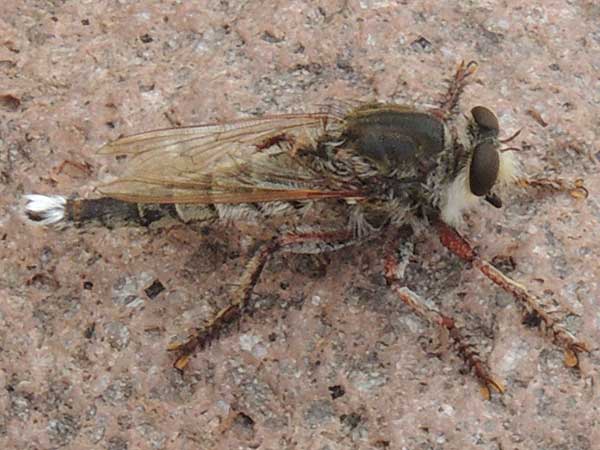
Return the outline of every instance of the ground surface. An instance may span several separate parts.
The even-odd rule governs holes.
[[[464,110],[481,103],[497,110],[504,136],[523,126],[518,142],[528,173],[584,179],[591,196],[586,200],[525,190],[515,193],[500,212],[484,206],[462,229],[488,258],[512,255],[516,265],[510,274],[540,294],[557,298],[570,328],[594,347],[600,337],[600,240],[600,177],[597,173],[600,154],[600,8],[595,1],[491,2],[402,2],[367,0],[343,2],[259,1],[97,1],[93,2],[24,0],[0,5],[0,236],[0,447],[8,449],[293,449],[592,449],[600,443],[598,374],[600,359],[596,350],[582,360],[580,373],[563,367],[562,353],[537,331],[521,324],[522,314],[511,298],[448,255],[435,239],[419,244],[423,262],[411,272],[415,287],[465,322],[479,336],[493,371],[507,383],[507,394],[484,401],[475,382],[451,351],[436,355],[436,333],[387,292],[382,278],[379,243],[330,255],[324,267],[311,258],[280,256],[271,261],[257,291],[259,308],[237,331],[195,358],[183,377],[171,368],[172,356],[164,348],[225,304],[251,242],[229,228],[205,229],[61,231],[32,228],[20,219],[18,205],[23,192],[90,194],[94,182],[105,174],[107,161],[93,154],[101,144],[120,135],[176,124],[195,124],[257,114],[307,110],[333,97],[431,104],[459,59],[480,61],[478,79],[463,95]],[[145,291],[156,279],[166,287],[161,293]]]

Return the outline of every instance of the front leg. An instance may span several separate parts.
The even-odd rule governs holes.
[[[457,108],[460,96],[470,77],[477,71],[478,65],[475,61],[471,61],[465,64],[463,60],[457,68],[455,74],[451,80],[447,90],[440,100],[440,108],[438,112],[441,118],[445,120],[449,119],[456,109]]]
[[[512,295],[515,299],[519,300],[526,311],[533,313],[539,317],[544,328],[553,338],[554,342],[565,350],[565,364],[569,367],[577,367],[579,362],[579,354],[589,352],[588,345],[576,339],[560,322],[553,314],[555,310],[555,306],[529,292],[526,288],[501,272],[488,262],[482,259],[471,246],[455,229],[440,221],[437,225],[438,232],[443,245],[460,258],[470,263],[493,282]]]
[[[408,306],[419,316],[447,333],[453,346],[461,358],[474,373],[482,385],[482,392],[486,400],[490,398],[492,389],[500,393],[504,392],[504,385],[492,375],[487,365],[481,358],[476,346],[471,340],[456,324],[453,318],[440,312],[436,305],[429,300],[421,297],[406,286],[403,282],[404,272],[408,264],[408,260],[412,255],[412,250],[409,242],[400,242],[401,238],[399,234],[388,242],[384,265],[384,275],[391,290]],[[396,250],[400,244],[400,251]]]
[[[540,177],[538,178],[523,178],[518,181],[518,184],[523,187],[531,187],[546,191],[551,193],[566,192],[574,198],[577,199],[585,199],[589,196],[589,192],[584,184],[584,180],[580,178],[570,182],[567,180],[559,178],[548,178]]]

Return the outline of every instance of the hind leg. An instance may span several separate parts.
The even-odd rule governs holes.
[[[269,258],[278,251],[315,254],[338,250],[343,247],[355,244],[359,242],[349,231],[323,232],[315,231],[308,233],[291,233],[280,236],[259,246],[244,268],[237,287],[233,293],[231,303],[222,309],[203,327],[195,330],[194,334],[185,342],[172,345],[168,349],[177,353],[178,355],[174,363],[175,368],[182,370],[186,367],[192,355],[197,351],[204,349],[217,339],[234,324],[239,322],[245,310],[251,307],[253,291]]]

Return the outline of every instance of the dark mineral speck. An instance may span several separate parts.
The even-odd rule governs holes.
[[[426,37],[420,36],[418,39],[414,40],[411,44],[411,48],[416,51],[420,51],[425,52],[427,53],[432,51],[433,47],[430,41],[425,38]]]
[[[86,327],[84,331],[84,336],[86,339],[90,339],[94,337],[95,335],[96,324],[94,321],[87,326]]]
[[[534,312],[527,312],[523,317],[521,323],[526,326],[531,328],[535,328],[539,327],[542,322],[542,320],[540,316]]]
[[[345,393],[343,386],[339,385],[335,385],[329,387],[330,394],[333,400],[342,397]]]
[[[166,289],[165,288],[164,285],[159,281],[161,280],[155,279],[151,285],[144,289],[144,291],[149,298],[153,299]]]

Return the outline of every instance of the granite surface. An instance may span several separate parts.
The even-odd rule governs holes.
[[[592,0],[417,2],[377,0],[321,1],[26,1],[0,3],[0,448],[13,449],[453,449],[593,449],[600,443],[597,341],[600,337],[600,174],[600,5]],[[484,401],[476,381],[453,352],[439,348],[437,331],[415,316],[388,291],[382,276],[381,241],[318,258],[284,255],[273,258],[256,290],[257,308],[234,332],[194,358],[183,376],[172,368],[167,346],[210,318],[227,301],[252,244],[244,233],[229,227],[174,227],[167,230],[50,230],[27,225],[20,215],[21,196],[27,192],[93,195],[92,189],[115,162],[94,155],[99,146],[119,136],[156,128],[220,121],[261,114],[311,110],[333,98],[371,99],[423,106],[433,105],[459,60],[478,60],[481,69],[462,97],[463,111],[480,104],[496,109],[505,137],[523,127],[516,141],[528,175],[583,179],[590,195],[586,200],[529,189],[517,189],[501,211],[482,206],[461,229],[487,258],[505,262],[510,275],[538,294],[555,298],[569,328],[594,349],[580,361],[580,370],[565,368],[562,352],[527,321],[513,299],[445,251],[434,236],[418,245],[421,257],[412,274],[416,289],[455,316],[478,338],[493,371],[506,382],[507,392]]]

